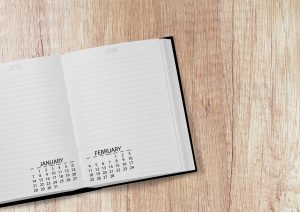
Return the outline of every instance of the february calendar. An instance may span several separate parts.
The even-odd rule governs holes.
[[[110,45],[73,52],[62,55],[51,56],[18,61],[0,65],[0,207],[25,202],[95,190],[109,186],[158,177],[193,171],[196,169],[179,80],[177,65],[172,38],[163,38]]]
[[[86,157],[86,171],[88,174],[88,179],[90,183],[96,185],[100,182],[110,182],[116,179],[121,178],[129,174],[133,173],[136,167],[135,166],[134,152],[130,149],[126,149],[121,146],[114,147],[102,149],[98,149],[93,152],[94,156]]]

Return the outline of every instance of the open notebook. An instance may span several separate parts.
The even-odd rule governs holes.
[[[112,185],[197,170],[192,149],[179,79],[175,51],[172,38],[164,38],[124,43],[77,51],[59,56],[52,56],[19,61],[0,65],[0,207],[13,204],[88,191]]]

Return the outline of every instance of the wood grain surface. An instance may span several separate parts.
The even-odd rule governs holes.
[[[173,35],[175,41],[195,152],[199,169],[196,173],[109,188],[89,193],[37,202],[0,209],[1,212],[16,211],[183,211],[300,211],[300,1],[278,0],[252,0],[173,0],[102,0],[96,1],[64,0],[0,0],[0,62],[64,53],[71,51],[108,44]]]

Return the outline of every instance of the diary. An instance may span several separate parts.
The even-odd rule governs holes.
[[[0,186],[0,205],[2,206],[89,191],[109,186],[176,174],[196,171],[196,167],[181,88],[177,61],[172,37],[123,43],[88,49],[57,56],[51,56],[18,61],[0,65]]]

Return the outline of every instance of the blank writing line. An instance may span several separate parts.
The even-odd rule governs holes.
[[[15,123],[11,123],[8,125],[6,125],[0,126],[1,131],[5,131],[9,130],[18,129],[29,127],[35,127],[38,125],[42,126],[40,125],[47,123],[49,123],[47,124],[52,123],[61,124],[62,122],[62,120],[58,120],[58,117],[57,120],[53,120],[49,119],[46,121],[40,120],[36,120],[39,122],[34,123],[33,121],[31,124],[26,124],[25,126],[22,122],[22,125],[19,125],[16,121]],[[42,123],[40,122],[39,121],[42,121]]]
[[[103,110],[104,108],[97,107],[97,105],[93,109],[93,107],[88,109],[88,110],[84,108],[85,109],[80,108],[80,117],[83,118],[84,118],[86,114],[94,115],[103,114],[108,113],[106,114],[113,112],[125,110],[127,108],[124,106],[136,107],[136,105],[134,102],[130,101],[130,102],[119,104],[114,104],[108,107],[105,107],[105,109],[109,108],[109,109],[113,108],[117,108],[117,110]],[[153,103],[153,99],[146,99],[144,100],[140,100],[139,102],[139,106],[142,106],[142,103],[147,104],[148,102],[150,106],[150,103]],[[95,113],[95,111],[100,111],[103,113]],[[156,101],[156,104],[160,104],[160,102],[158,101]]]
[[[5,154],[5,153],[0,155],[0,158],[3,158],[1,159],[8,158],[6,157],[14,154],[21,154],[21,156],[24,152],[28,152],[28,150],[31,155],[33,152],[34,151],[44,149],[44,148],[39,147],[37,148],[32,148],[27,150],[23,150],[23,149],[18,151],[10,152],[9,152]],[[59,144],[61,145],[56,145],[55,148],[59,148],[64,147],[67,145],[65,144]]]
[[[13,111],[14,115],[15,113],[17,114],[30,111],[34,111],[38,110],[42,112],[45,108],[45,111],[48,111],[49,108],[54,108],[58,109],[59,108],[56,102],[55,104],[51,103],[50,103],[46,105],[34,105],[31,107],[27,108],[21,108],[15,109],[14,107]],[[11,114],[9,110],[4,111],[6,112],[0,113],[0,116],[3,116],[7,114],[9,115]],[[23,107],[23,105],[21,106]]]
[[[35,118],[36,117],[29,119],[26,117],[25,120],[21,120],[22,122],[22,126],[27,126],[25,125],[23,124],[25,123],[34,122],[36,121],[47,120],[47,122],[51,120],[48,120],[52,118],[53,120],[51,121],[57,121],[57,122],[62,120],[61,117],[59,117],[52,115],[47,116],[41,117],[42,116]],[[10,120],[5,123],[2,123],[2,127],[4,125],[6,125],[6,127],[9,122],[13,122],[16,120]],[[14,124],[19,124],[15,122]],[[12,126],[11,123],[10,126]],[[1,129],[1,124],[0,127]]]
[[[116,60],[115,58],[112,59],[100,60],[87,63],[83,63],[79,65],[71,66],[70,67],[71,70],[75,72],[82,70],[83,69],[79,69],[79,67],[95,65],[108,63],[111,62],[113,63],[117,61]],[[134,56],[135,60],[139,60],[142,57],[151,56],[151,54],[147,53],[142,53],[138,54],[127,56],[129,55],[127,55],[123,57],[119,57],[117,58],[118,60],[119,61],[131,59],[132,59]]]
[[[43,95],[42,94],[39,98],[38,96],[32,97],[28,96],[16,97],[9,99],[4,99],[2,103],[4,104],[0,104],[0,106],[10,106],[14,104],[21,105],[25,102],[28,102],[33,103],[38,100],[45,99],[51,100],[55,100],[55,96],[57,99],[58,95],[56,94],[45,95],[47,94]]]
[[[94,100],[101,99],[102,102],[105,102],[111,100],[109,99],[114,99],[120,96],[121,94],[123,98],[127,98],[132,96],[134,94],[143,94],[143,96],[147,95],[151,95],[151,94],[155,96],[155,94],[159,93],[160,89],[159,87],[151,87],[153,88],[139,89],[137,90],[132,92],[128,92],[128,90],[121,90],[114,92],[112,92],[109,96],[108,94],[108,98],[106,98],[102,96],[98,95],[100,96],[92,95],[88,95],[84,97],[80,97],[82,101],[90,102]]]
[[[157,69],[156,64],[150,63],[144,62],[146,63],[138,64],[134,64],[130,66],[128,64],[124,65],[125,64],[118,64],[118,66],[99,66],[92,69],[87,69],[84,73],[80,74],[81,75],[77,74],[74,76],[76,79],[82,79],[85,81],[89,79],[105,77],[108,77],[127,74],[138,71],[141,75],[154,69],[154,70]]]
[[[35,132],[43,130],[45,131],[45,129],[49,129],[53,128],[60,129],[64,126],[63,125],[62,123],[58,123],[54,125],[53,125],[37,126],[39,127],[35,126],[28,126],[32,128],[26,129],[25,125],[21,127],[22,131],[26,131],[26,133],[31,131],[35,131]],[[19,133],[19,128],[14,128],[16,129],[11,128],[13,129],[6,130],[6,132],[5,133],[1,133],[0,136],[1,138],[1,136],[5,136],[13,134]]]
[[[23,113],[25,112],[21,113],[22,112],[18,113],[9,114],[11,113],[9,113],[1,115],[0,113],[0,117],[1,116],[3,116],[7,115],[9,117],[4,118],[2,117],[1,120],[2,121],[15,118],[14,119],[30,116],[36,116],[40,115],[45,114],[57,113],[59,111],[56,109],[54,109],[54,111],[51,107],[50,110],[45,111],[29,110],[29,112],[33,111],[33,113]]]
[[[50,106],[51,102],[53,105],[54,103],[53,101],[46,100],[48,101],[41,101],[28,104],[22,104],[22,107],[25,107],[35,105],[43,104],[48,105],[49,104]],[[7,108],[5,107],[1,109],[0,107],[0,110],[3,110]],[[12,108],[14,109],[19,107],[18,105],[17,107],[13,108],[15,107],[9,107]],[[57,105],[58,103],[59,102],[55,102]]]
[[[44,85],[48,83],[51,85],[54,81],[54,79],[47,78],[43,78],[40,80],[33,80],[31,79],[26,81],[25,79],[20,80],[22,81],[12,82],[6,81],[5,84],[1,84],[0,86],[1,90],[3,88],[8,89],[18,87],[27,87],[28,85],[31,86],[35,86],[40,84]]]
[[[11,80],[11,79],[15,80],[22,79],[20,80],[25,80],[27,78],[31,79],[37,77],[37,75],[42,75],[46,77],[49,77],[46,75],[48,75],[52,74],[50,75],[54,74],[48,71],[46,72],[40,72],[32,73],[28,74],[28,73],[20,75],[13,75],[13,77],[6,77],[1,80],[0,79],[0,83],[2,81],[6,81],[4,82]]]
[[[13,87],[18,89],[13,90],[6,89],[0,90],[4,92],[0,92],[0,95],[5,95],[14,93],[18,93],[22,92],[21,93],[25,91],[40,90],[44,88],[51,88],[51,89],[55,90],[57,87],[54,86],[58,86],[54,84],[50,87],[50,85],[46,85],[44,84],[40,86],[33,85],[32,87],[26,86],[28,87],[19,86],[19,87],[17,86]]]
[[[119,117],[125,112],[126,112],[126,115],[129,115],[133,113],[137,115],[137,114],[141,114],[145,112],[149,112],[154,111],[156,112],[163,108],[162,107],[162,106],[158,104],[156,105],[148,105],[144,107],[132,108],[135,110],[131,110],[131,112],[129,107],[123,107],[117,110],[104,111],[104,113],[102,110],[102,113],[94,113],[90,115],[85,115],[84,117],[84,121],[87,122],[99,120],[111,119],[116,116]],[[125,118],[124,115],[123,117]],[[103,116],[104,115],[106,116]]]
[[[87,90],[90,89],[101,88],[106,87],[105,83],[109,84],[112,88],[113,83],[114,83],[120,86],[121,83],[130,83],[140,81],[148,81],[159,78],[159,75],[155,74],[148,74],[148,76],[144,75],[142,76],[138,75],[134,75],[139,77],[135,78],[134,77],[134,76],[131,77],[126,80],[125,79],[127,78],[121,77],[117,77],[108,79],[100,80],[95,81],[97,82],[91,83],[92,82],[82,83],[83,84],[81,87],[81,83],[75,82],[79,89],[83,89]],[[151,76],[152,75],[154,76]],[[100,85],[102,86],[99,86]]]
[[[128,82],[122,82],[122,83],[118,85],[118,89],[121,90],[125,90],[141,88],[142,87],[147,88],[155,86],[159,87],[158,86],[160,85],[156,82],[153,82],[148,80],[146,81],[142,81],[138,80],[140,81]],[[95,95],[106,94],[110,92],[114,92],[116,91],[113,86],[113,84],[110,84],[110,86],[104,87],[101,89],[96,89],[90,90],[86,89],[85,91],[81,91],[78,93],[82,94],[78,96],[93,95]]]
[[[1,144],[14,143],[18,143],[22,141],[24,142],[28,140],[37,139],[37,138],[42,139],[54,136],[61,136],[65,134],[61,133],[57,134],[53,133],[49,134],[51,135],[46,136],[45,137],[45,133],[43,133],[44,135],[39,137],[37,137],[25,138],[23,135],[11,138],[5,138],[3,139],[4,142],[4,139],[6,140],[5,141],[12,140],[17,140],[15,139],[19,138],[18,141],[12,142],[5,142],[1,143]],[[35,137],[37,135],[36,133]]]
[[[85,128],[87,132],[90,131],[94,131],[96,127],[96,129],[101,130],[106,129],[112,127],[115,129],[116,127],[125,126],[130,126],[130,123],[137,124],[138,123],[145,123],[145,125],[149,124],[150,121],[155,121],[161,122],[162,119],[168,118],[168,115],[170,114],[160,113],[154,113],[149,117],[141,117],[137,116],[133,117],[126,117],[113,120],[109,120],[104,122],[98,122],[97,127],[95,124],[91,124],[94,122],[86,122],[83,124],[88,125]],[[108,123],[113,123],[110,125],[105,125]],[[138,120],[137,120],[133,118],[138,118]],[[134,119],[134,123],[133,122]]]
[[[90,136],[90,138],[85,137],[85,142],[95,143],[97,142],[98,144],[100,139],[100,141],[104,141],[106,139],[110,139],[121,138],[119,137],[124,138],[124,134],[123,132],[121,133],[115,133],[112,135],[104,136],[99,138],[94,135],[95,136]],[[166,131],[166,129],[169,127],[162,127],[162,126],[158,129],[147,129],[147,135],[145,135],[145,132],[141,132],[144,134],[142,134],[139,132],[133,132],[135,137],[138,138],[138,136],[148,136],[152,135],[150,133],[156,132],[155,133]],[[127,130],[126,134],[131,134],[133,133],[128,130]],[[134,130],[136,130],[135,128]],[[95,141],[96,140],[98,141]]]

